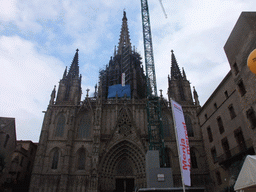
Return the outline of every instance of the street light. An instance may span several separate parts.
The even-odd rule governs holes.
[[[254,49],[250,54],[248,57],[247,61],[247,65],[251,71],[252,72],[255,74],[256,74],[256,49]]]

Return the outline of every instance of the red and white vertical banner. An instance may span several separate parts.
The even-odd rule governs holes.
[[[191,186],[190,171],[190,150],[188,137],[187,130],[184,117],[183,111],[181,105],[176,102],[172,100],[171,101],[173,116],[174,120],[176,137],[177,141],[177,145],[179,153],[182,178],[183,178],[184,185]]]
[[[121,83],[124,88],[125,85],[125,73],[122,73],[121,76]]]

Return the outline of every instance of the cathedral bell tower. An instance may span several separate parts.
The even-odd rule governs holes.
[[[192,105],[194,104],[193,100],[190,86],[190,82],[187,79],[184,69],[182,69],[182,74],[180,70],[174,54],[172,49],[171,51],[171,76],[168,76],[168,87],[169,85],[168,92],[168,100],[173,99],[182,105]],[[198,96],[194,88],[194,95],[196,96],[196,100],[198,101]],[[195,103],[199,104],[199,102],[197,102]]]
[[[135,47],[132,48],[128,27],[127,16],[126,18],[126,13],[124,10],[123,14],[122,23],[119,41],[117,51],[115,46],[114,55],[110,60],[108,65],[107,65],[105,70],[100,71],[100,80],[102,88],[102,98],[108,98],[109,90],[109,86],[117,85],[122,83],[122,76],[124,73],[125,77],[124,80],[124,84],[130,86],[131,98],[139,98],[141,99],[146,97],[146,76],[145,76],[141,60],[142,59],[139,53],[135,51]]]
[[[77,105],[79,101],[80,103],[81,97],[81,75],[79,76],[78,54],[78,52],[79,50],[77,49],[72,63],[70,67],[68,73],[67,71],[67,67],[65,70],[62,78],[59,83],[59,87],[56,102],[56,104],[61,104],[66,103],[73,104]]]

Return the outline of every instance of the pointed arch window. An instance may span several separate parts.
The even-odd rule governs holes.
[[[58,149],[55,149],[54,154],[53,152],[52,163],[51,169],[57,169],[59,160],[59,153]]]
[[[196,154],[194,149],[192,148],[190,151],[191,165],[192,168],[198,168],[197,159]]]
[[[89,138],[91,134],[90,127],[91,129],[91,125],[90,116],[87,114],[85,114],[80,121],[79,127],[78,130],[78,138]]]
[[[131,129],[132,127],[131,118],[130,120],[129,110],[123,109],[119,112],[119,114],[117,126],[119,130],[118,132],[123,135],[126,136],[132,133]]]
[[[64,133],[65,123],[65,118],[63,114],[61,114],[58,119],[57,123],[56,134],[57,137],[62,137]]]
[[[192,127],[192,122],[189,116],[187,115],[185,115],[185,121],[187,129],[188,136],[190,137],[194,137],[193,126]]]
[[[85,160],[86,158],[85,153],[85,149],[80,149],[78,152],[78,170],[84,170],[85,168]]]
[[[162,117],[163,129],[164,137],[170,137],[171,136],[170,129],[171,128],[170,125],[169,121],[166,115],[163,115]]]

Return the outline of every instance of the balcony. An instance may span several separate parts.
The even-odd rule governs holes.
[[[242,146],[241,144],[239,147],[239,145],[232,149],[228,152],[217,157],[219,165],[226,167],[224,168],[229,168],[232,163],[236,161],[238,161],[244,159],[242,158],[248,155],[254,155],[255,153],[253,148],[252,141],[250,138],[249,140],[245,141],[245,145]]]

